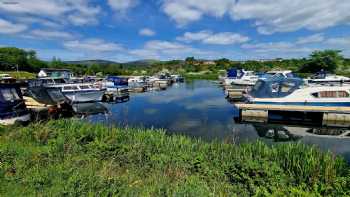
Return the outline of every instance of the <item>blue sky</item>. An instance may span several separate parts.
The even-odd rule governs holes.
[[[63,60],[104,59],[123,62],[141,59],[183,59],[189,56],[204,59],[226,58],[239,60],[254,59],[289,58],[307,57],[313,50],[334,49],[342,50],[344,56],[350,57],[350,1],[341,0],[225,0],[57,0],[0,0],[0,46],[13,46],[26,49],[36,50],[40,58],[50,60],[54,56]]]

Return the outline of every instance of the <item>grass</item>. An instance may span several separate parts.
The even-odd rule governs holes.
[[[350,168],[342,158],[336,157],[330,153],[321,152],[317,148],[299,144],[283,144],[270,147],[261,142],[238,145],[227,144],[219,142],[210,143],[177,135],[171,136],[167,135],[161,130],[146,130],[130,128],[115,128],[91,124],[73,120],[59,120],[46,123],[38,123],[23,127],[0,128],[0,196],[141,196],[319,196],[350,196]]]
[[[186,73],[183,75],[185,78],[186,79],[190,79],[188,80],[195,79],[200,79],[213,80],[217,80],[219,75],[216,73]]]
[[[35,74],[23,71],[18,72],[12,71],[0,71],[0,74],[8,74],[12,77],[16,79],[32,79],[36,78],[36,75]]]

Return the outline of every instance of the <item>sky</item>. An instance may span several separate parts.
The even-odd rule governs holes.
[[[144,59],[158,59],[162,60],[181,59],[192,56],[198,59],[210,59],[227,58],[235,60],[285,58],[296,58],[307,57],[313,50],[340,49],[345,57],[350,57],[350,0],[194,0],[0,0],[0,47],[15,47],[36,51],[39,58],[50,61],[53,57],[68,60],[102,59],[123,62]]]

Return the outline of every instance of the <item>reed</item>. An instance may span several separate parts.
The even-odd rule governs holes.
[[[350,168],[344,160],[329,153],[322,152],[316,148],[300,144],[285,144],[273,146],[268,146],[261,142],[237,145],[214,142],[210,143],[177,135],[166,135],[163,130],[149,130],[134,128],[119,128],[96,125],[74,120],[59,120],[46,123],[37,123],[24,127],[18,127],[0,128],[0,196],[45,195],[59,196],[64,195],[84,195],[105,196],[109,195],[130,196],[269,196],[316,196],[320,195],[339,196],[350,195]]]

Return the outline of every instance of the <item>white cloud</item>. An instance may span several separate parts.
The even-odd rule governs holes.
[[[153,41],[146,42],[143,48],[139,49],[130,50],[129,52],[130,54],[141,58],[145,58],[150,59],[148,58],[169,59],[177,59],[184,58],[188,56],[203,56],[208,55],[213,53],[209,51],[205,51],[194,48],[190,46],[175,42],[164,41],[158,40],[151,40]]]
[[[289,32],[304,28],[311,30],[318,30],[342,24],[348,25],[350,20],[350,1],[342,0],[295,0],[293,1],[287,0],[205,0],[163,0],[162,8],[165,13],[180,26],[183,26],[199,20],[204,16],[222,17],[226,14],[229,14],[233,20],[250,20],[260,33],[265,34],[271,34],[277,32]]]
[[[14,3],[0,3],[0,11],[8,14],[20,20],[26,17],[37,18],[37,22],[41,19],[49,19],[61,23],[70,23],[74,25],[89,25],[98,23],[97,16],[101,11],[100,7],[91,5],[88,0],[63,0],[59,1],[45,0],[33,0],[27,1],[21,0],[23,1],[14,1]]]
[[[21,32],[27,29],[27,26],[23,24],[16,24],[5,20],[0,18],[0,33],[7,34],[13,34]]]
[[[91,38],[93,39],[79,40],[67,41],[63,43],[64,47],[73,51],[80,51],[88,53],[96,53],[113,52],[122,50],[124,48],[119,44],[107,42],[101,39]]]
[[[325,39],[324,35],[322,34],[314,34],[314,35],[303,37],[298,38],[297,42],[295,43],[300,44],[304,44],[319,43],[324,41]]]
[[[180,26],[188,25],[188,23],[196,21],[202,18],[203,15],[206,14],[216,17],[222,17],[228,10],[232,4],[232,0],[164,0],[162,8],[164,12]]]
[[[350,37],[334,37],[336,38],[331,38],[326,41],[326,44],[337,47],[348,47],[346,48],[350,49]]]
[[[108,3],[111,8],[116,11],[123,12],[127,11],[129,9],[134,7],[138,4],[138,0],[108,0]]]
[[[36,29],[38,30],[34,30],[29,33],[31,37],[39,39],[72,39],[73,37],[73,35],[67,32],[62,31],[46,30]]]
[[[139,31],[139,35],[146,36],[154,36],[156,34],[155,31],[151,30],[153,29],[146,28],[144,28]]]
[[[240,48],[245,49],[249,52],[253,54],[263,54],[269,57],[280,57],[295,56],[300,55],[304,56],[311,52],[314,49],[301,46],[300,46],[290,42],[269,42],[265,43],[245,44],[243,44]]]
[[[336,0],[328,1],[330,0],[296,0],[292,1],[288,0],[244,0],[236,1],[231,10],[231,15],[234,20],[238,20],[247,19],[255,21],[255,25],[260,33],[265,34],[271,34],[275,32],[289,32],[304,28],[311,30],[318,30],[334,26],[340,24],[349,24],[350,16],[350,1]]]
[[[250,39],[247,37],[236,33],[230,32],[213,33],[212,31],[204,30],[203,31],[195,32],[194,33],[190,32],[186,32],[182,37],[178,37],[177,40],[183,41],[186,42],[199,41],[206,44],[227,45],[246,42]]]

